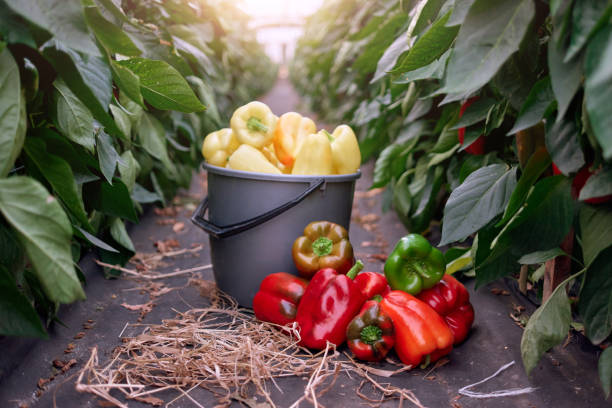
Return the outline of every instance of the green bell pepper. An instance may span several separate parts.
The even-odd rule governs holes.
[[[418,234],[409,234],[400,239],[386,261],[384,267],[384,273],[391,288],[395,290],[401,290],[410,294],[416,295],[423,290],[431,288],[440,281],[444,274],[446,265],[444,257],[441,251],[431,245],[428,240]]]

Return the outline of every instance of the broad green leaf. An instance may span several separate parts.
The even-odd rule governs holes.
[[[25,145],[25,150],[28,156],[49,183],[57,195],[76,218],[85,228],[91,229],[81,196],[80,196],[71,167],[65,160],[58,156],[51,154],[47,151],[45,143],[42,139],[34,137],[27,137]]]
[[[123,182],[119,179],[115,178],[112,185],[104,181],[100,182],[95,182],[84,185],[84,192],[83,194],[94,209],[108,215],[120,217],[136,223],[138,219],[129,191]]]
[[[107,134],[101,130],[100,131],[97,136],[97,153],[100,169],[106,180],[111,184],[113,179],[117,163],[120,159],[119,155],[114,148],[112,138]]]
[[[598,365],[598,369],[599,375],[602,385],[603,390],[606,398],[609,398],[612,386],[612,348],[608,346],[601,354],[599,358]]]
[[[448,151],[455,147],[458,142],[457,132],[452,130],[444,129],[440,134],[433,148],[428,151],[434,153],[443,153]]]
[[[42,48],[43,55],[47,58],[71,90],[87,107],[96,119],[105,127],[107,132],[118,137],[125,138],[108,112],[108,108],[112,95],[112,87],[111,72],[105,60],[101,58],[90,56],[85,57],[55,41],[51,40],[44,44]]]
[[[459,183],[463,183],[466,178],[473,172],[477,170],[490,164],[497,163],[501,163],[501,161],[495,157],[495,153],[491,153],[484,155],[468,155],[465,159],[460,168],[459,173]]]
[[[593,344],[599,344],[606,340],[612,332],[612,275],[610,272],[610,260],[612,256],[612,248],[608,248],[600,253],[597,257],[587,268],[583,285],[580,294],[578,305],[578,310],[585,324],[585,330],[586,336],[590,339]]]
[[[500,226],[509,221],[521,207],[525,201],[532,187],[542,173],[548,169],[551,163],[551,159],[545,148],[540,148],[533,153],[526,165],[511,196],[501,221],[496,225]]]
[[[55,198],[49,194],[41,184],[30,178],[21,176],[17,176],[4,179],[0,179],[0,211],[11,226],[17,231],[19,238],[22,243],[46,294],[54,302],[67,303],[86,298],[73,265],[70,246],[72,231],[68,218]]]
[[[421,37],[416,42],[405,56],[400,57],[396,67],[393,69],[393,73],[403,73],[427,66],[436,60],[446,52],[457,35],[460,27],[446,27],[445,25],[450,15],[450,11],[433,24],[429,30]]]
[[[570,41],[565,58],[566,62],[570,60],[580,52],[589,39],[597,29],[606,24],[612,14],[612,6],[608,0],[576,0],[572,10],[572,29]]]
[[[73,1],[23,0],[6,0],[6,4],[15,12],[19,14],[25,19],[46,30],[58,40],[70,47],[80,52],[95,56],[100,56],[100,53],[88,30],[84,17],[81,2]]]
[[[5,177],[12,168],[22,148],[26,132],[27,125],[26,120],[26,102],[21,90],[19,69],[8,48],[4,48],[0,53],[0,177]]]
[[[121,93],[119,98],[120,106],[123,110],[128,116],[133,126],[134,125],[138,125],[141,120],[142,115],[145,111],[142,106],[132,100],[123,93]]]
[[[444,75],[447,61],[450,54],[450,49],[443,54],[438,59],[426,66],[401,74],[393,83],[401,84],[426,79],[441,79]]]
[[[93,152],[95,144],[95,138],[93,124],[94,118],[83,102],[75,95],[60,77],[52,84],[55,89],[54,97],[56,108],[56,118],[57,126],[61,133],[74,142],[81,145],[91,152]]]
[[[521,264],[527,265],[543,263],[558,256],[562,256],[567,255],[561,248],[557,247],[548,250],[538,251],[527,254],[521,257],[518,262]]]
[[[447,263],[445,273],[452,274],[460,270],[473,267],[473,259],[471,255],[471,251],[468,249],[464,254],[457,258]]]
[[[19,276],[20,272],[24,269],[26,262],[24,250],[18,239],[14,230],[4,222],[0,222],[0,267],[5,267],[9,272],[15,276]]]
[[[612,209],[605,206],[594,206],[586,204],[580,207],[579,219],[581,234],[581,240],[584,264],[588,267],[597,257],[601,252],[612,245]]]
[[[448,26],[454,26],[463,24],[466,17],[470,8],[475,0],[455,0],[452,14],[447,23]]]
[[[441,183],[441,178],[445,170],[440,166],[433,169],[429,169],[423,190],[420,195],[418,203],[411,217],[417,217],[425,212],[426,210],[431,208],[438,194]],[[426,223],[429,224],[429,219]]]
[[[142,116],[137,131],[138,139],[145,150],[154,157],[162,162],[166,167],[171,168],[173,167],[168,156],[166,141],[165,130],[162,124],[152,115],[145,112]]]
[[[392,164],[394,160],[402,151],[402,146],[397,144],[391,144],[384,149],[379,155],[376,161],[374,170],[373,181],[371,188],[383,187],[388,184],[392,177]]]
[[[110,232],[112,237],[120,244],[125,248],[132,252],[136,252],[133,243],[128,234],[123,221],[119,218],[114,218],[111,224]]]
[[[131,151],[127,149],[121,156],[121,160],[118,161],[118,167],[121,179],[124,183],[128,189],[131,194],[133,190],[136,182],[136,179],[139,172],[140,166],[134,157]]]
[[[519,49],[520,44],[535,14],[535,8],[532,0],[501,0],[494,2],[487,0],[476,0],[470,9],[459,31],[454,49],[449,61],[446,74],[445,85],[438,93],[457,94],[472,92],[476,91],[489,82],[508,58]]]
[[[189,42],[175,36],[171,37],[173,43],[176,48],[184,58],[196,66],[199,66],[202,73],[212,76],[216,74],[215,66],[207,54],[200,50],[200,48],[193,45]]]
[[[143,187],[140,184],[136,183],[133,190],[132,195],[133,200],[142,203],[152,203],[158,201],[162,203],[164,202],[163,198],[156,192],[156,193],[151,192],[147,190]]]
[[[43,326],[37,313],[30,302],[19,290],[13,277],[6,268],[0,265],[0,293],[3,293],[0,297],[0,335],[9,336],[39,337],[44,338],[49,338]]]
[[[144,107],[144,101],[140,89],[140,81],[139,77],[127,68],[119,64],[115,61],[111,61],[111,65],[112,75],[114,80],[120,89],[121,92],[126,94],[129,99]]]
[[[201,111],[205,109],[180,73],[166,62],[141,58],[133,58],[128,60],[120,61],[119,64],[129,69],[140,78],[141,93],[147,101],[156,108],[164,110],[176,110],[187,113]]]
[[[531,127],[542,121],[542,120],[550,111],[554,104],[555,99],[551,85],[550,77],[546,77],[536,83],[531,90],[520,111],[512,129],[506,134],[511,135],[523,130]]]
[[[99,3],[103,5],[105,9],[109,11],[115,18],[126,23],[131,23],[130,19],[126,16],[124,12],[121,8],[121,2],[117,0],[98,0]]]
[[[400,177],[393,187],[393,193],[392,204],[401,221],[406,223],[412,207],[412,196],[409,187],[410,171],[405,171]]]
[[[138,56],[142,53],[140,50],[125,33],[120,27],[105,19],[96,5],[88,5],[84,7],[85,18],[88,24],[95,34],[97,38],[107,51],[113,54],[117,53],[127,56]]]
[[[118,127],[129,140],[131,134],[132,124],[130,118],[126,112],[121,108],[114,105],[109,105],[111,113]]]
[[[412,108],[408,114],[405,118],[405,123],[411,123],[421,118],[428,113],[429,113],[433,104],[433,99],[417,99],[414,104]]]
[[[517,257],[512,253],[508,247],[493,246],[494,241],[500,230],[491,226],[487,226],[479,231],[474,241],[473,247],[475,247],[474,255],[475,273],[476,280],[475,287],[479,288],[502,277],[519,272],[519,266],[517,263]]]
[[[529,319],[522,336],[521,343],[521,354],[527,375],[533,370],[544,353],[551,348],[561,343],[566,337],[570,327],[571,317],[571,310],[570,303],[565,290],[566,284],[572,279],[576,277],[575,274],[557,286],[551,295],[533,314]]]
[[[410,42],[406,32],[402,32],[388,48],[386,49],[384,53],[378,61],[376,71],[370,83],[373,83],[384,77],[387,73],[391,71],[397,62],[399,57],[410,48]]]
[[[587,48],[585,66],[585,91],[586,107],[589,117],[589,121],[595,136],[602,147],[604,158],[608,159],[612,158],[612,123],[612,105],[610,102],[612,99],[612,66],[610,62],[612,59],[612,25],[608,24],[605,28],[601,30],[592,38]]]
[[[445,206],[443,219],[442,238],[439,245],[443,245],[463,239],[482,228],[503,211],[516,184],[516,169],[510,169],[504,164],[494,164],[482,168],[469,175],[463,183],[452,192]]]
[[[408,31],[408,35],[411,37],[421,36],[424,31],[434,23],[435,25],[436,18],[441,11],[441,8],[447,0],[426,0],[418,3],[413,9],[411,13],[412,17]],[[443,16],[451,12],[446,13],[446,9],[442,10]]]
[[[573,120],[564,118],[556,122],[551,119],[547,123],[545,137],[546,147],[554,163],[564,175],[569,175],[576,172],[585,165],[584,155],[579,142],[579,132]]]
[[[29,29],[27,20],[22,21],[21,17],[6,6],[3,6],[4,8],[2,13],[0,13],[0,34],[4,41],[10,44],[24,44],[36,50],[37,45],[33,36]]]
[[[200,100],[206,107],[206,115],[211,117],[218,125],[220,127],[222,126],[222,122],[216,103],[215,96],[215,92],[213,88],[209,85],[205,83],[201,78],[193,76],[186,77],[189,84],[195,89],[198,96]]]
[[[462,116],[458,120],[450,129],[452,130],[456,130],[462,127],[470,126],[483,120],[487,118],[491,109],[495,106],[496,102],[494,99],[488,98],[479,99],[472,104],[466,108]]]
[[[612,195],[612,168],[604,168],[604,169],[588,178],[584,186],[580,191],[579,199],[582,201],[592,198],[601,197],[609,195]]]
[[[439,164],[443,162],[453,156],[455,153],[460,147],[459,143],[457,143],[449,150],[445,152],[432,154],[428,163],[428,167],[431,167]]]
[[[578,90],[582,81],[583,69],[583,64],[582,57],[577,57],[568,62],[564,62],[564,50],[557,45],[558,34],[554,32],[552,37],[548,42],[548,66],[552,89],[556,98],[558,107],[557,116],[557,121],[561,119],[565,114],[574,96]]]
[[[100,239],[84,230],[78,227],[76,227],[75,235],[83,238],[95,246],[106,251],[118,253],[119,251]]]

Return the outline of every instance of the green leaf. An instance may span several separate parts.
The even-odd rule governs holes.
[[[3,40],[10,44],[24,44],[35,50],[37,47],[36,42],[28,27],[28,23],[17,14],[8,8],[5,5],[3,11],[0,15],[0,35],[2,36]]]
[[[152,115],[145,112],[142,116],[137,131],[138,139],[145,150],[154,157],[159,160],[168,168],[174,168],[168,156],[166,141],[165,130],[162,124]]]
[[[558,256],[562,256],[567,255],[560,247],[556,247],[551,249],[547,250],[533,252],[525,255],[520,258],[518,262],[521,264],[527,265],[543,263]]]
[[[612,195],[612,168],[604,168],[604,169],[588,178],[584,186],[580,191],[579,199],[582,201],[592,198],[603,197],[603,196]]]
[[[141,51],[132,41],[119,26],[105,19],[96,5],[88,5],[84,7],[85,18],[88,24],[95,34],[97,38],[107,51],[113,54],[117,53],[127,56],[139,56]]]
[[[585,70],[585,90],[586,108],[589,116],[589,120],[594,134],[602,148],[603,152],[604,158],[608,160],[612,158],[612,123],[612,104],[609,103],[612,99],[612,65],[609,63],[612,58],[612,25],[608,24],[605,28],[598,32],[589,43],[586,53]]]
[[[581,57],[577,57],[568,62],[564,62],[564,49],[561,49],[557,43],[558,34],[554,32],[552,37],[548,42],[548,66],[551,83],[552,88],[557,101],[558,110],[557,115],[557,121],[561,119],[565,114],[573,98],[580,86],[582,79],[582,64],[583,62]]]
[[[373,83],[384,77],[387,73],[391,71],[396,64],[400,56],[410,48],[409,39],[406,32],[402,32],[388,48],[386,49],[384,53],[378,61],[376,71],[370,83]]]
[[[597,257],[601,252],[612,245],[612,209],[605,206],[593,206],[584,204],[580,208],[579,218],[581,234],[581,240],[584,264],[588,267]]]
[[[154,193],[147,190],[139,184],[135,183],[132,195],[133,200],[142,203],[152,203],[158,201],[164,203],[163,199],[158,193]]]
[[[115,240],[125,248],[135,253],[136,252],[133,243],[128,234],[123,221],[119,218],[114,218],[111,224],[111,230],[110,228],[111,235]]]
[[[206,107],[206,115],[212,118],[216,122],[219,127],[222,127],[222,121],[216,104],[215,97],[215,92],[213,88],[209,85],[205,83],[201,78],[193,76],[186,77],[189,84],[195,89],[198,96],[200,100]]]
[[[0,265],[0,293],[3,293],[0,297],[0,335],[49,338],[42,324],[38,315],[29,300],[20,292],[12,275],[4,267]]]
[[[155,60],[150,60],[143,58],[133,58],[128,60],[120,61],[119,64],[129,69],[140,78],[141,93],[147,101],[156,108],[164,110],[176,110],[187,113],[201,111],[205,109],[180,73],[166,62]]]
[[[4,48],[0,53],[0,177],[5,177],[12,168],[22,148],[25,137],[27,127],[26,118],[26,103],[21,90],[19,69],[8,48]]]
[[[579,299],[578,306],[578,310],[584,321],[585,327],[585,334],[590,339],[593,344],[599,344],[606,340],[612,332],[612,275],[610,272],[610,259],[612,259],[612,248],[608,248],[599,254],[595,260],[588,266]]]
[[[97,153],[101,171],[108,183],[112,185],[112,180],[114,176],[116,165],[120,158],[113,145],[112,139],[109,135],[102,131],[100,131],[97,136]]]
[[[118,127],[122,132],[129,140],[131,133],[132,123],[129,116],[123,109],[119,107],[114,105],[109,105],[111,113]]]
[[[87,56],[87,58],[55,41],[51,40],[43,45],[42,50],[43,54],[51,63],[71,90],[87,107],[93,115],[105,128],[107,132],[118,137],[125,138],[108,112],[108,108],[112,95],[112,84],[110,68],[102,58]]]
[[[100,239],[84,230],[76,226],[76,235],[82,237],[95,246],[106,251],[118,253],[119,251]]]
[[[585,165],[584,155],[579,142],[579,132],[573,120],[564,119],[554,122],[552,119],[547,122],[545,137],[546,147],[552,158],[552,160],[564,175],[568,175],[576,172]]]
[[[463,114],[459,120],[449,129],[456,130],[462,127],[470,126],[483,120],[487,118],[491,109],[495,106],[496,102],[494,99],[488,98],[479,99],[472,104],[466,108]]]
[[[521,343],[521,354],[527,375],[533,370],[544,353],[552,347],[561,343],[565,338],[570,327],[571,317],[571,310],[570,303],[565,290],[566,284],[578,275],[574,275],[569,278],[557,286],[551,295],[533,314],[529,319],[522,336]]]
[[[459,31],[454,49],[447,67],[445,86],[437,93],[457,94],[474,92],[489,82],[508,58],[519,49],[520,44],[535,13],[535,8],[532,0],[501,0],[494,2],[487,0],[476,0],[470,9]]]
[[[388,146],[381,152],[376,161],[374,170],[373,181],[371,188],[383,187],[388,184],[392,176],[392,164],[394,160],[402,151],[402,146],[397,144],[392,144]]]
[[[140,166],[134,157],[131,151],[127,149],[121,156],[121,160],[118,160],[118,167],[121,179],[132,194],[140,168]]]
[[[538,179],[542,173],[548,169],[551,163],[551,159],[545,148],[540,148],[534,152],[528,161],[511,196],[501,221],[496,226],[500,226],[509,221],[521,207],[525,201],[533,185]]]
[[[470,8],[475,0],[455,0],[454,6],[452,14],[447,23],[448,26],[462,25],[466,17]]]
[[[5,267],[9,272],[15,276],[18,276],[24,269],[26,262],[24,249],[18,240],[15,231],[8,226],[5,222],[0,222],[0,267]]]
[[[452,192],[445,206],[443,219],[442,236],[439,246],[463,239],[482,228],[503,211],[516,184],[516,169],[510,169],[504,164],[492,164],[476,171],[469,175],[463,183]]]
[[[144,108],[144,101],[140,89],[140,78],[129,69],[119,64],[115,61],[111,61],[111,67],[113,79],[121,90],[121,92],[126,94],[128,98],[135,102]]]
[[[601,354],[598,363],[598,370],[603,389],[606,399],[609,398],[612,386],[612,348],[608,346]]]
[[[498,246],[492,246],[499,230],[491,226],[487,226],[479,231],[474,241],[473,247],[476,247],[474,259],[476,280],[475,288],[479,288],[502,277],[518,272],[517,256],[512,253],[508,247],[501,248]]]
[[[54,36],[57,40],[78,51],[95,56],[100,56],[100,53],[88,30],[84,17],[81,3],[76,1],[67,1],[51,2],[44,0],[6,0],[6,4],[14,11],[27,20],[44,29]]]
[[[456,37],[460,27],[446,27],[445,25],[450,15],[450,11],[434,23],[428,31],[421,37],[420,37],[407,54],[399,59],[397,66],[393,69],[393,73],[403,73],[427,66],[436,60],[446,52]]]
[[[490,153],[485,155],[468,155],[465,159],[460,168],[459,175],[459,183],[463,183],[468,176],[475,171],[490,164],[497,163],[501,163],[501,161],[495,157],[495,153]]]
[[[444,129],[440,134],[438,138],[434,147],[429,150],[432,153],[442,153],[447,152],[452,149],[457,145],[458,141],[457,132],[446,129]]]
[[[105,182],[96,182],[88,183],[83,187],[84,191],[83,195],[87,197],[88,201],[94,209],[108,215],[120,217],[136,223],[138,219],[129,191],[123,182],[119,179],[115,178],[112,185]]]
[[[76,184],[74,175],[70,166],[63,158],[49,153],[43,140],[35,137],[27,137],[25,145],[25,150],[28,156],[52,187],[55,192],[70,211],[84,227],[91,230],[87,214],[84,208],[83,202]]]
[[[41,184],[30,178],[21,176],[16,176],[5,179],[0,179],[0,211],[11,226],[16,230],[46,294],[52,301],[66,303],[86,298],[73,266],[70,246],[72,231],[68,218],[55,198],[49,194]]]
[[[535,125],[541,121],[550,111],[554,105],[555,99],[554,94],[552,90],[550,77],[546,77],[536,83],[531,90],[520,111],[512,129],[506,135],[511,135]]]
[[[589,39],[597,29],[606,24],[612,14],[612,7],[608,0],[576,0],[572,10],[572,29],[569,47],[568,47],[564,61],[566,62],[570,60],[580,52]]]
[[[450,50],[448,50],[438,59],[426,66],[402,74],[392,83],[401,84],[408,83],[419,80],[428,79],[441,79],[444,75],[447,61],[450,54]]]
[[[93,153],[95,142],[95,138],[93,125],[94,117],[82,101],[75,95],[61,78],[58,78],[53,84],[56,91],[54,96],[56,107],[56,118],[57,126],[61,133],[76,143],[81,145]]]

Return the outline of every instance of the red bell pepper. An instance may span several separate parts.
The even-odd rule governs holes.
[[[349,323],[359,310],[366,299],[357,283],[353,280],[359,271],[363,268],[363,264],[360,260],[344,275],[331,268],[324,268],[315,273],[306,290],[298,306],[296,320],[300,328],[300,345],[314,349],[325,349],[327,342],[340,346],[346,339],[346,329]]]
[[[474,310],[469,300],[469,294],[467,290],[460,282],[450,275],[445,274],[440,282],[430,289],[424,290],[416,296],[433,308],[437,313],[443,317],[453,333],[455,345],[464,341],[474,321]]]
[[[572,183],[571,194],[574,199],[578,199],[581,191],[584,186],[589,178],[597,172],[591,172],[590,168],[592,163],[586,165],[576,173],[573,179]],[[599,204],[608,202],[612,200],[612,195],[602,195],[604,196],[594,197],[585,200],[583,201],[589,204]],[[563,174],[562,173],[555,163],[552,163],[553,173],[555,175]]]
[[[476,155],[481,155],[485,154],[485,139],[484,135],[480,135],[471,145],[465,148],[465,152],[469,154]],[[461,118],[467,108],[472,104],[480,98],[476,96],[471,98],[470,98],[461,105],[459,114],[459,118]],[[460,144],[463,145],[465,136],[465,127],[463,127],[458,129],[458,139]]]
[[[354,279],[355,283],[359,286],[361,291],[364,295],[366,299],[370,299],[376,295],[384,295],[390,291],[391,289],[384,275],[376,272],[365,271],[358,274]]]
[[[295,319],[298,305],[306,289],[308,282],[303,279],[285,272],[278,272],[266,276],[261,282],[260,287],[253,300],[253,309],[256,316],[259,320],[270,322],[281,325],[292,323]]]
[[[381,311],[379,300],[368,300],[362,307],[360,312],[349,324],[347,328],[347,344],[357,359],[368,361],[379,361],[383,359],[392,348],[395,343],[394,328],[390,317]],[[380,295],[376,296],[381,299]]]
[[[393,290],[386,295],[381,302],[382,311],[390,316],[394,325],[396,339],[395,348],[397,355],[404,364],[416,366],[423,361],[427,363],[436,361],[443,356],[448,354],[452,349],[454,339],[451,330],[437,312],[425,303],[413,296],[403,291]]]

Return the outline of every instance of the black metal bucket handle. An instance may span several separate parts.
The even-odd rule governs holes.
[[[203,217],[208,207],[208,196],[204,199],[195,211],[191,218],[192,222],[201,228],[206,232],[216,238],[223,238],[231,236],[250,229],[267,221],[283,213],[301,202],[325,183],[325,178],[318,178],[309,184],[308,188],[302,193],[293,199],[271,210],[247,220],[240,222],[224,226],[218,226]]]

